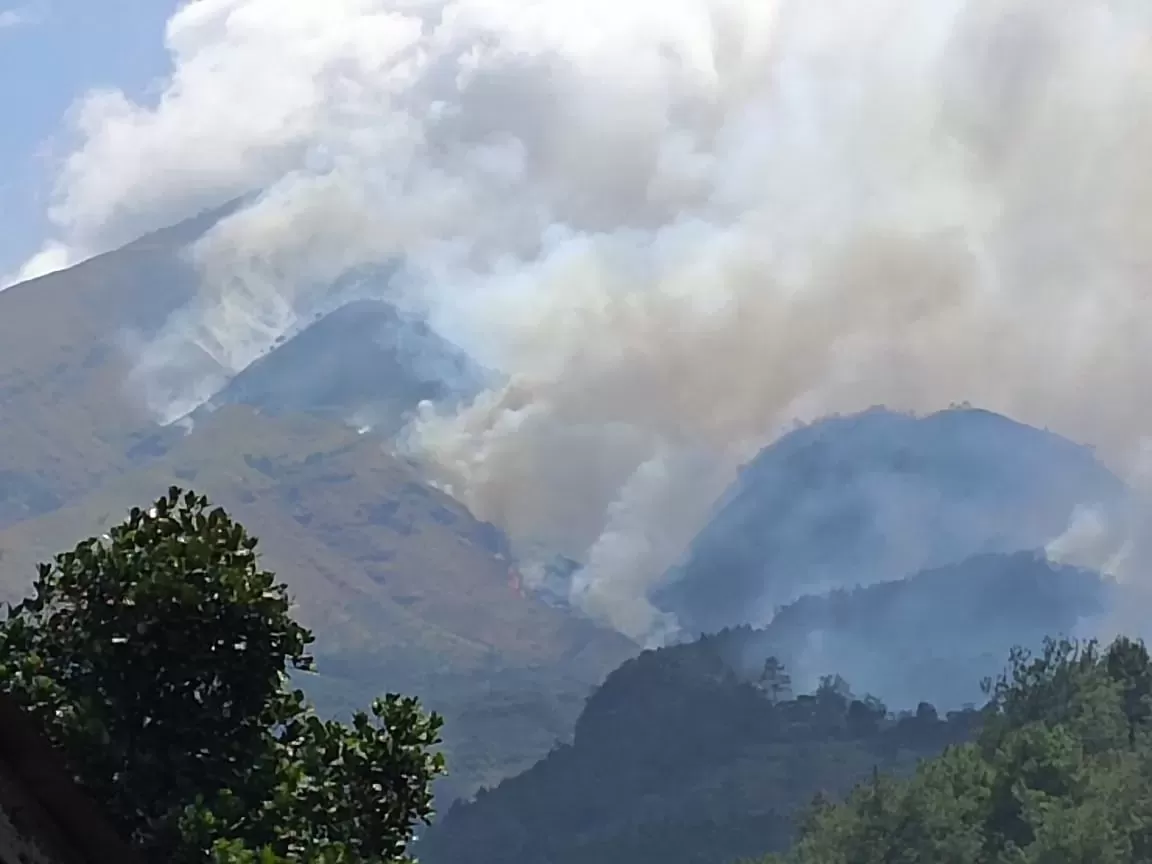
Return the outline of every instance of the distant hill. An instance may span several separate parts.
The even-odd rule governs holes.
[[[764,450],[745,467],[656,599],[660,606],[675,613],[689,632],[707,632],[744,623],[760,624],[770,619],[776,607],[807,594],[901,578],[919,570],[951,564],[977,554],[1039,549],[1066,529],[1077,505],[1085,504],[1115,505],[1125,494],[1124,485],[1095,459],[1091,451],[1055,435],[985,411],[957,408],[921,418],[876,408],[858,415],[826,419],[789,433]]]
[[[912,716],[895,718],[874,702],[854,699],[840,681],[829,681],[816,694],[776,701],[728,664],[727,657],[744,651],[748,634],[730,632],[691,643],[644,653],[615,671],[589,701],[578,722],[573,743],[560,746],[529,771],[479,795],[474,802],[456,804],[416,847],[418,858],[429,864],[724,864],[788,846],[798,818],[817,793],[838,798],[874,769],[908,772],[918,760],[972,735],[978,715],[961,712],[942,720],[928,705]]]
[[[273,414],[310,413],[342,421],[372,426],[379,434],[394,434],[422,400],[449,402],[477,394],[483,381],[483,373],[472,364],[468,357],[431,331],[423,322],[405,319],[390,303],[368,299],[355,299],[322,316],[235,376],[227,386],[192,416],[194,420],[224,404],[245,404]]]
[[[839,672],[864,691],[904,708],[924,699],[944,709],[981,701],[980,681],[999,672],[1012,646],[1039,647],[1046,636],[1078,636],[1083,625],[1110,608],[1113,587],[1093,572],[1055,565],[1033,552],[1008,555],[980,555],[947,567],[922,572],[907,579],[803,598],[781,609],[768,626],[747,638],[748,657],[730,657],[730,661],[751,675],[765,653],[777,656],[790,668],[798,685],[814,686],[821,676]]]

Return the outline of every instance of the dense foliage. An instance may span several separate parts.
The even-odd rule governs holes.
[[[560,746],[532,769],[453,809],[428,831],[415,850],[425,864],[518,864],[547,861],[551,864],[718,864],[790,845],[797,818],[814,795],[840,798],[878,766],[897,773],[909,773],[919,760],[973,735],[976,712],[957,712],[943,719],[929,704],[905,716],[893,716],[875,699],[853,697],[845,681],[829,676],[814,693],[794,695],[787,671],[771,659],[762,658],[753,675],[740,675],[731,657],[754,643],[755,633],[741,629],[641,655],[616,671],[588,701],[570,745]]]
[[[402,860],[416,823],[431,814],[430,782],[443,770],[438,745],[440,718],[424,714],[414,699],[388,694],[345,725],[316,717],[299,691],[287,687],[289,671],[311,669],[311,633],[293,620],[285,586],[257,564],[256,541],[221,509],[210,509],[207,499],[174,488],[147,510],[134,509],[124,523],[41,566],[32,597],[11,609],[0,628],[0,686],[34,714],[71,759],[79,779],[102,802],[119,828],[152,860],[171,862],[274,862],[280,860],[349,864]]]
[[[1152,670],[1144,645],[1121,637],[1104,652],[1095,645],[1050,640],[1041,654],[1014,651],[1006,674],[986,685],[990,699],[982,732],[975,742],[952,748],[938,758],[927,762],[908,780],[893,780],[878,776],[855,791],[843,806],[814,808],[803,836],[787,861],[793,864],[1056,864],[1127,864],[1152,860]]]

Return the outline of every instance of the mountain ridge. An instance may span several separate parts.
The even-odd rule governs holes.
[[[708,632],[745,623],[760,624],[772,617],[775,608],[804,594],[885,581],[987,552],[1006,553],[1041,548],[1064,532],[1083,503],[1118,508],[1127,495],[1126,487],[1085,448],[1056,435],[984,410],[961,407],[919,416],[878,408],[858,414],[829,417],[788,433],[761,450],[743,469],[715,507],[712,518],[692,540],[681,564],[674,568],[654,597],[657,606],[676,615],[689,633]]]

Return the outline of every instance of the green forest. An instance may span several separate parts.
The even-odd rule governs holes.
[[[941,718],[929,703],[898,717],[870,696],[856,697],[843,679],[828,675],[813,694],[793,694],[788,672],[775,658],[767,658],[753,676],[737,674],[733,659],[755,644],[756,632],[740,627],[684,645],[646,652],[617,670],[588,701],[571,744],[561,746],[530,770],[478,796],[475,802],[452,806],[417,849],[428,864],[466,860],[480,864],[508,864],[521,861],[578,862],[721,862],[787,848],[802,808],[817,795],[841,797],[876,768],[898,774],[908,774],[920,758],[936,755],[949,745],[970,739],[978,719],[976,711],[960,711]]]
[[[877,772],[839,805],[818,801],[805,816],[799,840],[788,856],[764,860],[797,864],[873,864],[881,862],[937,862],[944,864],[1043,864],[1113,864],[1152,861],[1152,728],[1150,721],[1152,674],[1143,644],[1121,637],[1107,647],[1051,640],[1037,656],[1014,652],[1005,673],[988,686],[989,697],[977,738],[923,763],[909,779],[892,779]]]
[[[146,509],[134,508],[123,523],[40,566],[32,596],[12,607],[0,628],[0,686],[40,721],[84,785],[148,862],[392,864],[417,857],[431,864],[573,864],[577,862],[837,864],[1099,864],[1152,861],[1152,664],[1142,643],[1121,636],[1108,646],[1051,638],[1036,653],[1013,649],[1000,676],[983,682],[984,704],[943,714],[926,701],[909,711],[893,711],[835,674],[823,677],[813,692],[796,692],[788,668],[773,655],[748,664],[757,633],[742,627],[640,655],[621,666],[588,700],[571,742],[560,744],[534,768],[436,816],[433,784],[446,768],[440,749],[442,720],[410,696],[386,693],[345,722],[320,717],[291,677],[311,674],[313,633],[296,621],[286,587],[260,566],[256,539],[208,499],[175,488]]]

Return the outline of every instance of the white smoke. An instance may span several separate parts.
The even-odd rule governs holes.
[[[666,627],[646,600],[649,588],[742,459],[794,419],[879,404],[926,410],[964,399],[1094,444],[1117,461],[1127,457],[1152,424],[1152,403],[1142,397],[1152,360],[1144,345],[1152,320],[1152,170],[1152,7],[1134,0],[438,0],[200,0],[178,10],[167,29],[174,70],[157,102],[140,106],[115,93],[94,94],[77,110],[79,144],[65,166],[52,215],[71,248],[102,249],[157,223],[258,188],[263,193],[195,247],[204,292],[141,354],[137,382],[163,419],[178,416],[326,301],[327,286],[352,267],[397,265],[390,292],[509,382],[460,413],[425,413],[410,437],[462,501],[524,542],[543,542],[588,562],[573,597],[640,640]]]
[[[717,471],[714,457],[662,448],[637,467],[607,509],[605,527],[587,551],[584,567],[577,573],[571,588],[571,600],[585,611],[650,645],[660,645],[680,634],[675,618],[657,609],[649,600],[649,591],[682,554],[686,537],[691,537],[707,517],[708,506],[731,479],[726,472]]]
[[[1051,541],[1046,548],[1047,557],[1054,561],[1095,570],[1122,585],[1132,585],[1148,581],[1144,570],[1152,561],[1152,543],[1147,529],[1152,523],[1152,437],[1139,439],[1123,471],[1130,492],[1118,512],[1100,505],[1086,504],[1074,512],[1066,531]]]

